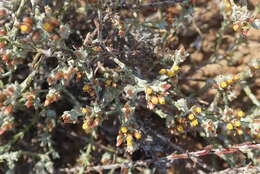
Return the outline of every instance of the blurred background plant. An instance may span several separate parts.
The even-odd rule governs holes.
[[[259,47],[259,14],[260,4],[255,0],[226,0],[216,1],[194,0],[175,0],[165,1],[141,0],[137,1],[129,0],[114,1],[110,0],[66,0],[62,1],[12,0],[1,0],[0,5],[0,106],[0,169],[1,173],[87,173],[93,171],[104,171],[113,173],[205,173],[231,170],[235,167],[242,171],[249,170],[260,172],[259,166],[260,131],[259,127],[260,117],[260,102],[259,75],[260,60],[257,48]]]

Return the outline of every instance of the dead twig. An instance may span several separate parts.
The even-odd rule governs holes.
[[[216,149],[206,148],[202,150],[193,152],[188,152],[180,154],[173,153],[165,157],[160,158],[156,160],[152,159],[141,161],[132,162],[128,162],[112,164],[95,166],[91,167],[87,167],[87,169],[85,173],[92,171],[99,171],[112,169],[121,168],[129,168],[139,166],[147,166],[153,164],[161,164],[163,163],[167,165],[168,164],[178,159],[189,159],[192,157],[200,157],[212,154],[219,155],[227,154],[231,154],[240,151],[251,149],[260,149],[260,144],[253,144],[249,142],[249,143],[238,144],[227,148],[218,148]],[[61,171],[71,172],[72,171],[77,171],[78,166],[77,168],[67,169],[61,169]],[[221,173],[215,172],[211,174],[224,174],[228,172],[221,171],[223,172]],[[259,172],[260,168],[259,167],[255,169]],[[227,169],[227,171],[231,171],[235,169]],[[245,170],[243,169],[241,168],[241,170]]]
[[[177,3],[181,3],[186,1],[188,0],[167,0],[169,1],[165,0],[167,1],[151,2],[152,3],[137,4],[127,4],[125,3],[118,5],[111,6],[113,10],[114,9],[118,10],[123,9],[137,9],[152,8],[166,6],[173,5]]]

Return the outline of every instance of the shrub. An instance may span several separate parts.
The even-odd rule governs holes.
[[[259,15],[260,4],[248,4],[247,1],[223,0],[219,3],[201,0],[143,1],[112,1],[92,0],[36,1],[30,0],[13,1],[3,0],[0,4],[0,53],[1,57],[0,68],[0,106],[0,135],[1,139],[0,158],[0,173],[83,173],[95,171],[108,171],[112,173],[130,172],[135,173],[155,172],[160,173],[172,172],[187,173],[229,171],[238,166],[242,172],[249,167],[256,172],[260,170],[256,167],[259,163],[259,118],[260,114],[259,75],[260,60],[256,50],[246,51],[255,38],[250,34],[260,28]]]

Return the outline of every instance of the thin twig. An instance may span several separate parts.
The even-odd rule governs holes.
[[[176,160],[179,159],[189,159],[192,157],[200,157],[212,154],[217,155],[231,154],[240,151],[251,149],[260,149],[260,144],[245,143],[241,144],[233,145],[232,147],[224,148],[211,149],[207,148],[203,150],[193,152],[189,152],[180,154],[173,153],[165,157],[160,158],[156,160],[150,160],[152,159],[142,161],[130,162],[118,163],[114,164],[102,165],[90,167],[88,167],[86,173],[92,171],[98,171],[114,169],[119,168],[129,168],[139,166],[147,166],[150,164],[157,164],[162,163],[166,164],[171,163]],[[66,169],[60,169],[60,171],[65,171],[69,172],[73,171],[77,171],[80,167],[74,167],[76,168]]]
[[[112,9],[139,9],[150,8],[159,7],[173,5],[177,3],[181,3],[186,1],[188,0],[170,0],[166,1],[163,1],[155,2],[140,4],[141,5],[135,4],[124,4],[113,6],[112,5]]]
[[[80,103],[74,95],[69,91],[65,88],[62,89],[62,90],[65,94],[69,96],[71,100],[71,104],[72,103],[74,104],[79,107],[82,105]]]
[[[0,74],[0,79],[7,77],[11,75],[11,71],[9,71],[3,74]]]
[[[260,106],[260,102],[258,100],[252,92],[248,85],[243,88],[243,89],[247,96],[251,99],[252,103],[253,103],[257,106],[259,107]]]
[[[39,52],[34,56],[32,66],[34,69],[28,76],[21,84],[21,89],[22,87],[21,91],[23,92],[27,90],[26,89],[31,85],[31,83],[33,80],[38,70],[41,60],[41,58],[40,58],[42,54],[43,53],[39,53]]]
[[[208,80],[204,78],[193,78],[183,77],[185,78],[180,78],[180,80],[185,80],[188,81],[186,80],[197,81],[205,82]]]
[[[18,18],[21,14],[24,8],[25,8],[25,4],[26,4],[28,0],[21,0],[20,4],[16,12],[16,17]]]

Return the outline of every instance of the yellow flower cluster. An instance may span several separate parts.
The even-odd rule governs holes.
[[[227,123],[226,128],[227,129],[230,131],[232,131],[232,130],[236,132],[238,135],[242,135],[244,133],[241,127],[241,122],[238,120],[234,120],[230,123]]]
[[[90,133],[91,131],[91,129],[88,121],[86,120],[85,120],[82,125],[82,129],[87,133]]]
[[[238,110],[236,114],[236,116],[240,118],[245,116],[245,114],[242,110]]]
[[[151,95],[153,92],[152,88],[148,88],[150,87],[146,88],[146,93],[147,95]]]
[[[112,81],[114,80],[108,79],[106,80],[105,81],[105,86],[108,87],[108,86],[117,87],[117,84],[114,82]]]
[[[126,143],[128,148],[129,147],[134,146],[135,142],[134,143],[134,139],[139,140],[142,138],[142,134],[141,131],[135,130],[137,129],[132,129],[125,126],[122,126],[119,131],[119,135],[117,137],[117,146],[120,146],[123,142],[124,140]]]
[[[83,91],[88,93],[91,97],[95,96],[95,91],[91,85],[89,84],[85,84],[82,89]]]
[[[188,119],[191,120],[195,119],[195,115],[192,113],[191,112],[188,116]]]
[[[223,4],[224,2],[224,10],[227,12],[231,12],[232,10],[232,5],[230,1],[231,0],[224,0]]]
[[[202,108],[198,106],[194,108],[194,112],[197,113],[201,113],[202,112]]]
[[[239,75],[236,75],[232,76],[232,78],[224,80],[219,83],[219,87],[222,89],[224,89],[238,81],[240,78],[240,76]]]
[[[142,135],[140,131],[135,131],[134,133],[134,137],[139,140],[140,139],[142,138]]]
[[[89,126],[87,121],[84,121],[83,126],[82,124],[82,129],[87,130],[89,129]]]
[[[177,74],[177,73],[180,69],[181,68],[177,65],[173,65],[170,69],[160,69],[159,74],[163,75],[167,75],[168,77],[172,77]]]
[[[60,25],[60,21],[59,23],[58,19],[54,18],[55,17],[52,17],[44,19],[42,26],[42,28],[46,31],[50,33],[54,32],[54,29],[58,27]]]
[[[127,127],[121,127],[120,130],[123,134],[127,133],[128,129]]]
[[[149,100],[153,105],[162,104],[166,104],[166,101],[164,96],[160,95],[153,95],[153,91],[152,88],[148,88],[150,87],[146,88],[146,91],[145,89],[147,96],[148,94]]]
[[[88,107],[83,107],[82,109],[81,107],[81,112],[85,114],[90,114],[91,113],[91,109]]]
[[[232,130],[233,129],[233,125],[230,123],[229,122],[226,126],[226,127],[228,130]]]
[[[184,132],[185,128],[188,127],[190,127],[187,125],[191,125],[189,126],[191,127],[195,127],[199,125],[199,122],[197,118],[196,119],[196,115],[202,112],[202,108],[200,106],[196,106],[192,108],[192,112],[187,115],[187,117],[178,117],[176,120],[178,124],[177,123],[176,130],[179,132]]]
[[[184,127],[181,125],[177,125],[176,129],[180,132],[184,132]]]
[[[92,89],[91,85],[87,84],[85,84],[82,89],[83,89],[84,92],[88,92]]]
[[[133,136],[130,134],[129,133],[126,137],[127,146],[133,146],[134,142],[133,140]]]
[[[190,113],[188,116],[189,120],[191,120],[190,125],[193,127],[197,126],[199,123],[195,116],[195,114],[198,114],[202,112],[202,108],[198,106],[197,106],[193,108],[193,113]]]
[[[232,120],[228,123],[226,125],[226,129],[230,131],[235,131],[234,135],[235,134],[242,135],[244,132],[241,126],[242,126],[241,123],[240,119],[245,116],[245,113],[241,110],[237,110],[235,114],[236,118]]]
[[[24,17],[22,21],[23,21],[20,25],[20,29],[21,33],[28,33],[32,32],[33,24],[33,19],[30,17]]]
[[[94,128],[98,126],[101,121],[100,118],[96,117],[97,118],[91,117],[87,117],[84,121],[82,125],[82,129],[87,133],[90,133]]]

